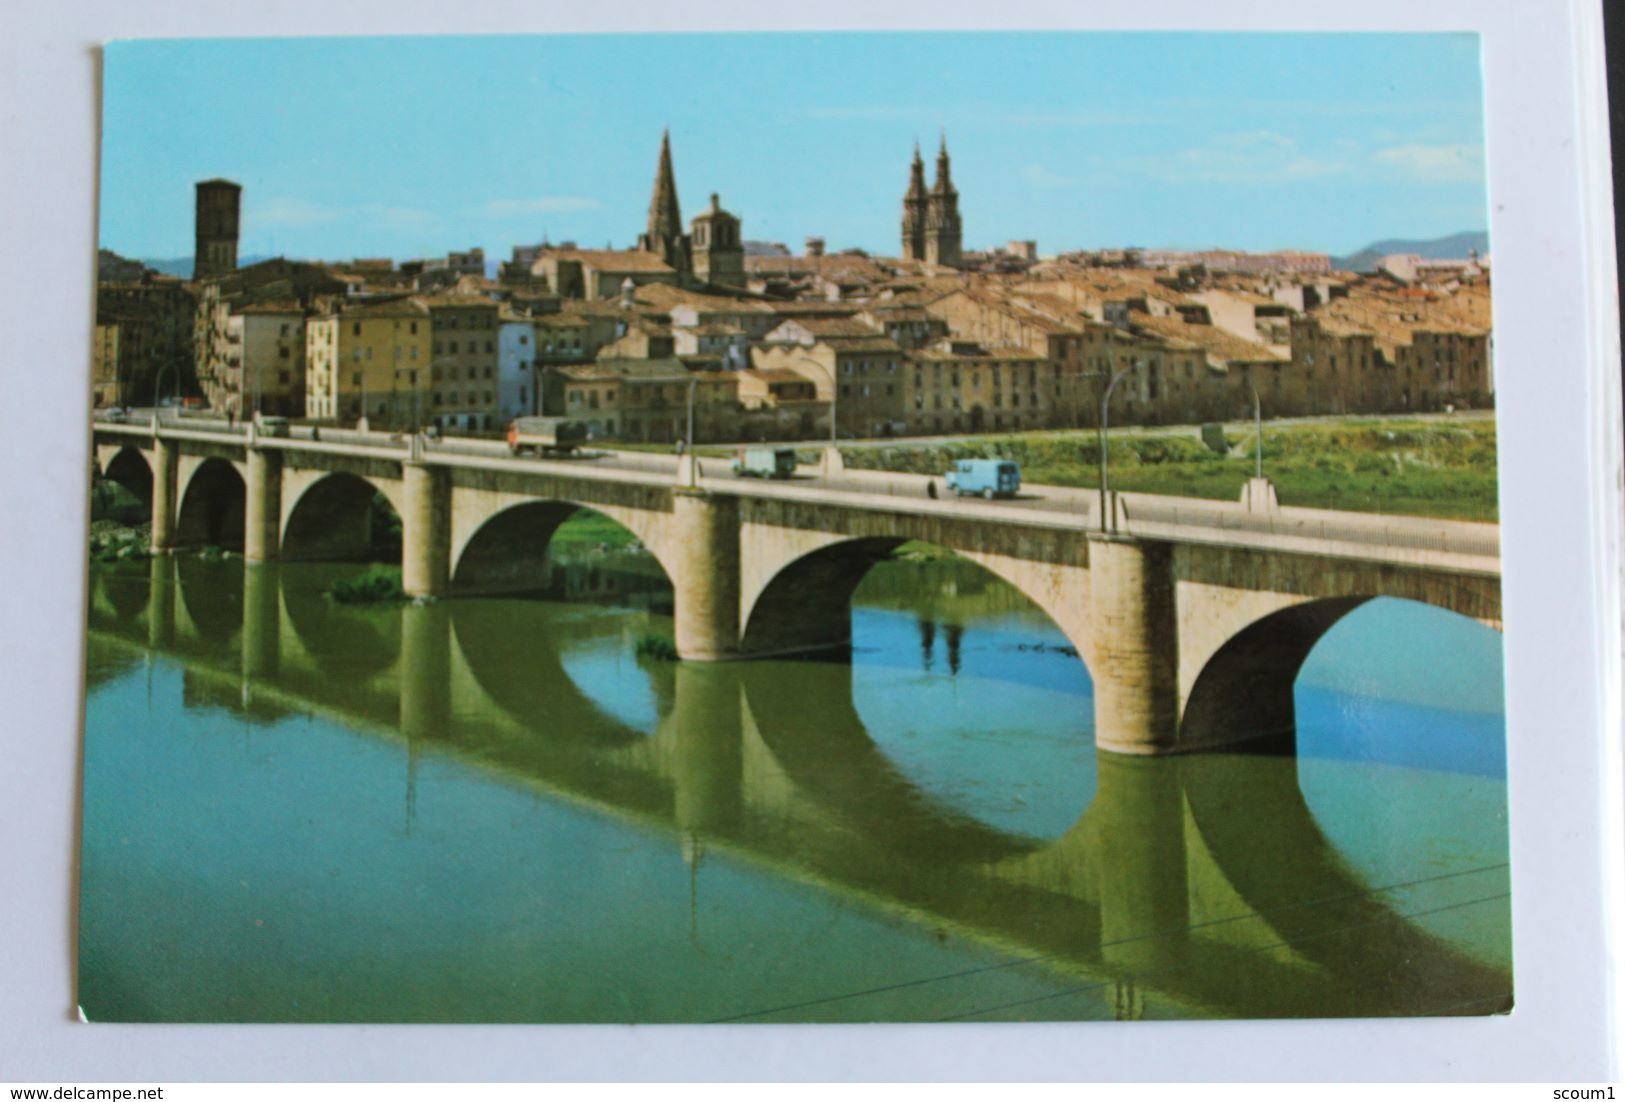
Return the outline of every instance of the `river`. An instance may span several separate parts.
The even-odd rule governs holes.
[[[637,561],[576,562],[557,573],[547,599],[485,598],[363,609],[332,604],[323,590],[355,565],[252,567],[185,556],[91,567],[79,957],[80,1002],[91,1019],[158,1021],[596,1022],[1052,1020],[1486,1014],[1512,1005],[1501,638],[1489,628],[1422,606],[1380,599],[1353,612],[1320,643],[1299,676],[1297,756],[1222,754],[1139,760],[1094,751],[1090,676],[1058,628],[1008,586],[961,560],[881,563],[854,597],[852,661],[690,665],[637,656],[640,638],[671,633],[669,589]]]

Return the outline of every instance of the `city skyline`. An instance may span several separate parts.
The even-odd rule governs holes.
[[[166,259],[190,252],[193,183],[221,175],[244,185],[241,254],[333,259],[371,255],[400,259],[480,246],[492,260],[545,239],[630,248],[643,221],[661,130],[669,128],[684,220],[701,211],[712,191],[743,220],[744,237],[799,246],[804,237],[896,256],[898,206],[916,139],[929,154],[946,131],[970,250],[1035,238],[1041,252],[1116,246],[1351,252],[1382,237],[1434,238],[1487,226],[1478,40],[1473,34],[973,34],[577,35],[573,36],[113,42],[105,63],[100,244],[124,255]],[[197,87],[233,87],[235,95],[200,99]]]

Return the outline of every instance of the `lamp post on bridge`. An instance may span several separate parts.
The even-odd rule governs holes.
[[[694,432],[695,400],[698,378],[691,376],[688,381],[687,404],[687,425],[685,439],[684,458],[688,466],[688,485],[692,487],[697,486],[698,463],[694,450]]]
[[[1137,370],[1142,365],[1137,359],[1127,367],[1121,369],[1112,376],[1102,395],[1101,402],[1099,427],[1100,469],[1100,529],[1103,533],[1108,531],[1107,503],[1108,499],[1108,431],[1109,399],[1117,384],[1128,374]]]
[[[1255,421],[1255,478],[1262,480],[1263,476],[1262,467],[1261,399],[1256,388],[1249,379],[1244,378],[1243,381],[1252,395],[1254,407]]]

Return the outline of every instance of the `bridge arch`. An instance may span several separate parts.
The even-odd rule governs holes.
[[[238,551],[243,548],[246,486],[235,464],[221,458],[207,458],[192,466],[180,489],[180,506],[176,518],[175,547],[211,545]]]
[[[1214,595],[1185,594],[1182,600],[1180,654],[1181,704],[1177,748],[1183,751],[1243,743],[1266,752],[1291,752],[1295,748],[1297,727],[1294,688],[1300,670],[1320,641],[1349,614],[1378,598],[1403,600],[1436,607],[1498,630],[1500,626],[1499,591],[1492,578],[1489,585],[1379,568],[1374,577],[1345,579],[1346,594],[1316,596],[1252,593],[1243,602],[1232,597],[1217,610]],[[1322,590],[1335,590],[1339,585],[1336,571],[1329,571]]]
[[[904,533],[847,537],[829,533],[791,532],[798,545],[774,562],[765,554],[751,560],[767,566],[747,571],[741,595],[741,654],[747,657],[846,650],[851,642],[851,600],[858,585],[875,565],[888,559],[898,547],[916,537]],[[1087,665],[1090,645],[1088,573],[1083,564],[1045,561],[945,544],[938,545],[1005,582],[1049,617]]]
[[[142,450],[134,446],[127,445],[116,449],[97,448],[99,458],[104,457],[100,473],[103,478],[123,487],[150,509],[153,496],[153,471],[149,459]]]
[[[508,504],[483,518],[477,525],[469,524],[454,549],[449,580],[453,594],[472,595],[538,591],[546,580],[546,567],[556,532],[565,522],[589,516],[601,517],[643,543],[636,530],[601,508],[553,499],[531,499]],[[658,564],[668,586],[672,583],[672,574],[655,549],[643,544]]]
[[[384,484],[354,473],[341,472],[312,472],[308,479],[296,478],[291,487],[285,484],[281,537],[281,557],[286,560],[362,561],[377,557],[388,541],[376,525],[390,514],[398,527],[402,505],[399,484]],[[373,502],[380,497],[389,505],[381,518]]]
[[[669,531],[669,514],[599,502],[588,503],[501,490],[460,488],[451,519],[449,574],[454,592],[509,592],[524,588],[526,579],[538,577],[550,542],[559,525],[583,510],[601,515],[632,534],[653,556],[669,581],[678,576],[674,559],[677,553]],[[518,561],[505,566],[500,562],[502,554],[518,551]]]

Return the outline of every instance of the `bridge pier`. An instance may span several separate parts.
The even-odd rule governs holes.
[[[1089,664],[1094,679],[1096,744],[1099,748],[1127,754],[1147,755],[1171,753],[1176,749],[1179,711],[1177,669],[1179,640],[1171,548],[1168,544],[1098,537],[1090,541],[1090,592],[1094,624],[1093,661]]]
[[[675,644],[680,658],[691,661],[715,661],[736,658],[739,650],[740,567],[738,498],[716,496],[703,490],[680,487],[673,494],[676,569],[673,573]]]
[[[155,554],[174,550],[177,509],[179,450],[177,443],[155,435],[153,446],[152,510],[150,528],[150,548]]]
[[[277,451],[264,451],[252,445],[246,452],[244,559],[250,564],[270,562],[278,558],[280,550],[280,535],[282,454]]]
[[[451,511],[449,474],[446,469],[408,462],[402,468],[405,507],[402,513],[402,579],[404,592],[411,598],[436,598],[445,594],[449,581]]]

